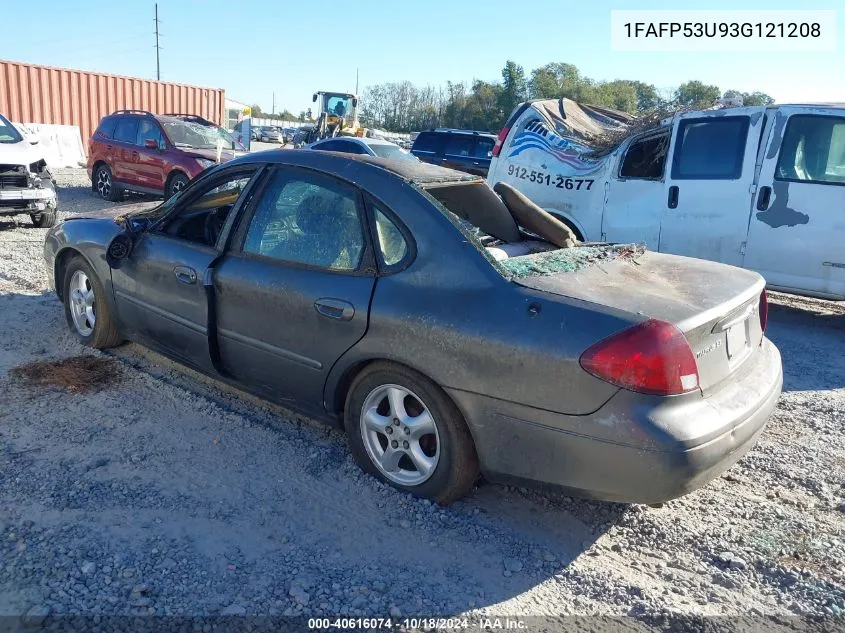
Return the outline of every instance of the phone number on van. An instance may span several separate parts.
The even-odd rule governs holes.
[[[508,165],[508,174],[532,182],[569,190],[584,190],[589,191],[594,183],[594,179],[581,179],[565,178],[560,175],[553,176],[553,175],[539,171],[532,170],[512,165]]]

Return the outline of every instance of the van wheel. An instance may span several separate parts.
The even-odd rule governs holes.
[[[346,402],[344,420],[353,457],[364,471],[399,489],[441,504],[452,503],[470,491],[479,475],[479,465],[474,443],[461,413],[444,392],[429,379],[401,365],[384,362],[371,365],[358,375],[351,386]]]

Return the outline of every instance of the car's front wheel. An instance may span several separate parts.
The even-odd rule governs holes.
[[[81,256],[76,256],[67,264],[65,271],[63,294],[66,318],[71,331],[82,344],[99,349],[113,347],[121,342],[114,319],[106,299],[104,288],[92,268]]]
[[[393,363],[376,363],[367,367],[353,382],[346,401],[345,424],[353,457],[362,469],[401,490],[444,504],[453,502],[470,491],[479,475],[478,460],[474,444],[466,424],[456,406],[436,384],[414,371]]]
[[[37,214],[31,214],[32,221],[35,226],[41,228],[49,228],[55,225],[57,218],[57,213],[56,209],[49,209]]]

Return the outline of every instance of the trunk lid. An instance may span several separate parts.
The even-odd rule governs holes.
[[[553,272],[550,266],[540,274],[515,274],[511,279],[516,283],[536,290],[604,305],[636,315],[643,320],[650,318],[671,322],[684,333],[696,358],[701,389],[705,394],[731,375],[757,351],[763,335],[759,315],[759,300],[765,286],[763,278],[754,272],[710,261],[638,250],[631,247],[583,246],[565,250],[593,249],[597,255],[584,258],[576,257],[577,265],[561,267],[564,272]],[[507,266],[512,271],[519,267]]]

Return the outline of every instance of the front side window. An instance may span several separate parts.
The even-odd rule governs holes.
[[[278,170],[257,205],[246,234],[242,251],[283,261],[339,271],[354,271],[359,267],[365,243],[358,211],[356,190],[350,186],[327,178],[291,170]]]
[[[139,122],[136,144],[140,146],[145,146],[147,140],[154,140],[157,148],[163,147],[163,140],[160,128],[156,122],[150,119],[144,119]]]
[[[467,157],[472,155],[474,143],[475,139],[469,136],[457,135],[451,135],[446,145],[444,154],[456,156]]]
[[[474,153],[474,158],[486,159],[491,158],[495,141],[492,139],[484,137],[479,137],[476,143]]]
[[[216,178],[202,189],[197,192],[187,189],[179,193],[180,199],[174,211],[154,230],[177,238],[211,247],[215,245],[229,215],[246,188],[255,172],[253,168],[247,171],[242,170],[221,178]]]
[[[134,144],[137,136],[138,122],[138,117],[121,117],[118,121],[113,138],[115,141]]]
[[[833,117],[806,115],[795,115],[790,118],[786,130],[782,144],[775,174],[776,179],[803,182],[812,182],[826,184],[845,184],[845,119]]]
[[[685,119],[680,122],[676,138],[672,168],[672,179],[677,180],[726,180],[737,179],[741,176],[749,123],[749,118],[745,116],[727,116],[718,118],[696,119]]]
[[[620,170],[620,177],[628,179],[641,179],[658,180],[662,178],[664,173],[666,155],[668,150],[669,138],[668,134],[660,134],[662,135],[639,139],[632,142],[625,154]]]

